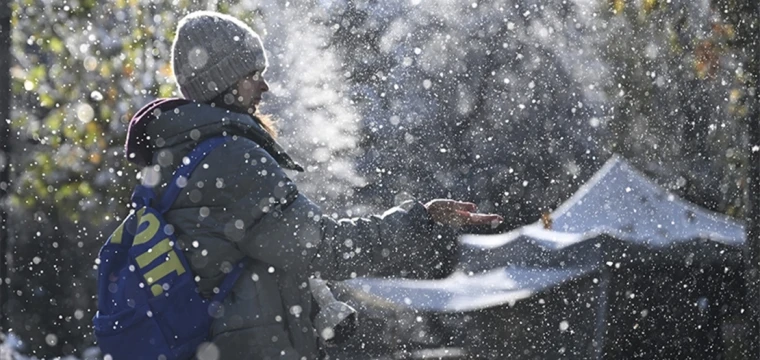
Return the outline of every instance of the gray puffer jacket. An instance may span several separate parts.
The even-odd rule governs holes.
[[[431,236],[431,221],[423,205],[411,201],[380,216],[338,220],[325,216],[318,206],[301,193],[282,168],[299,168],[266,133],[251,116],[183,100],[161,100],[144,107],[130,123],[127,149],[130,160],[145,166],[143,182],[161,189],[187,153],[199,142],[209,137],[226,135],[232,138],[210,153],[190,177],[165,219],[173,225],[203,294],[211,294],[232,266],[246,256],[252,260],[226,300],[213,325],[211,353],[219,352],[218,359],[315,359],[319,357],[318,335],[313,324],[314,298],[310,284],[310,278],[339,280],[368,275],[398,275],[431,265],[439,253]]]

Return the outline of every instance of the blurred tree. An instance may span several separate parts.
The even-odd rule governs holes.
[[[749,289],[747,299],[748,316],[744,316],[745,325],[748,329],[747,345],[749,358],[757,358],[760,354],[760,103],[757,98],[760,93],[760,15],[760,4],[755,1],[737,0],[712,0],[711,4],[721,16],[713,28],[720,36],[713,39],[712,45],[716,43],[723,47],[737,50],[737,64],[733,79],[736,86],[730,95],[729,101],[740,126],[747,131],[742,143],[741,153],[746,162],[741,164],[741,172],[745,174],[742,184],[746,191],[746,211],[744,215],[748,227],[747,237],[748,241],[746,277]]]
[[[9,92],[10,86],[10,46],[11,32],[10,23],[11,11],[9,1],[0,1],[0,89],[4,89],[0,95],[0,334],[6,330],[8,314],[6,308],[9,292],[5,281],[8,276],[8,261],[6,257],[8,253],[8,217],[6,203],[10,178],[10,171],[9,162],[11,133],[9,123],[5,120],[10,118],[10,96]]]
[[[93,343],[90,325],[94,313],[95,275],[93,268],[97,250],[116,221],[128,211],[127,204],[130,189],[140,171],[124,161],[123,144],[127,122],[137,107],[157,96],[171,96],[173,92],[168,54],[173,28],[163,26],[163,22],[175,24],[179,17],[172,5],[191,6],[189,1],[157,3],[136,0],[108,2],[82,1],[72,4],[47,1],[24,0],[13,3],[12,123],[13,131],[13,184],[11,202],[13,242],[10,262],[13,296],[10,300],[10,327],[23,342],[25,351],[43,357],[71,354]]]
[[[136,176],[138,170],[124,165],[122,146],[126,123],[135,104],[162,90],[161,85],[167,83],[155,63],[158,55],[152,39],[162,38],[170,31],[152,25],[158,12],[163,11],[171,15],[169,6],[136,8],[137,2],[119,1],[103,6],[94,1],[83,1],[73,4],[30,0],[13,3],[13,63],[12,68],[14,171],[12,199],[13,235],[11,266],[12,289],[10,327],[23,342],[25,351],[43,357],[71,354],[93,343],[89,322],[94,313],[93,303],[95,283],[93,262],[108,226],[127,211],[128,182]]]
[[[694,202],[711,209],[741,217],[744,208],[743,183],[746,174],[735,169],[746,164],[746,153],[742,152],[745,130],[737,116],[742,110],[736,106],[733,94],[742,88],[733,75],[741,65],[736,61],[737,49],[725,47],[725,41],[731,32],[715,21],[720,14],[706,2],[677,2],[645,1],[639,6],[612,2],[607,9],[599,9],[599,21],[593,25],[606,29],[597,35],[599,54],[607,65],[604,85],[609,107],[609,127],[613,133],[611,149],[629,158],[663,184]]]
[[[7,306],[9,327],[26,343],[26,350],[42,358],[74,353],[93,343],[89,324],[94,310],[94,257],[105,236],[127,211],[126,200],[140,170],[124,161],[122,148],[128,119],[139,106],[156,97],[178,96],[170,78],[169,49],[176,21],[189,11],[214,8],[240,17],[262,32],[270,56],[272,95],[263,109],[280,120],[283,141],[311,172],[294,176],[304,191],[337,213],[345,203],[360,212],[382,209],[411,195],[421,198],[452,197],[476,201],[482,210],[503,213],[512,227],[534,221],[567,197],[615,151],[623,154],[660,183],[702,205],[739,217],[757,218],[746,213],[748,165],[757,163],[747,125],[756,126],[757,39],[756,4],[749,0],[714,0],[710,2],[625,1],[621,0],[575,1],[493,0],[469,2],[402,0],[343,0],[251,2],[134,0],[57,2],[49,0],[17,0],[12,3],[11,121],[10,141],[0,141],[3,150],[11,146],[10,183],[11,293]]]

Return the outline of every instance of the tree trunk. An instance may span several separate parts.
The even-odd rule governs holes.
[[[10,79],[10,67],[11,57],[10,53],[11,33],[10,19],[11,15],[10,0],[0,0],[0,333],[7,331],[7,307],[9,291],[8,256],[9,235],[6,202],[10,184],[10,144],[11,136],[9,120],[10,116],[10,100],[11,96]]]

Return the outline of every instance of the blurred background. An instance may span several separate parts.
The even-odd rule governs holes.
[[[4,0],[2,37],[11,51],[1,50],[0,101],[10,107],[9,121],[0,122],[0,199],[3,257],[0,328],[19,352],[43,358],[70,355],[80,357],[94,342],[90,323],[95,311],[95,258],[101,244],[127,212],[126,201],[142,170],[125,161],[123,147],[128,120],[143,105],[154,98],[179,96],[171,78],[170,47],[178,19],[195,9],[217,10],[242,18],[261,34],[271,64],[267,73],[271,89],[261,109],[278,120],[281,142],[309,171],[293,176],[301,190],[338,217],[355,216],[380,211],[412,197],[424,200],[445,197],[474,201],[482,211],[503,214],[508,229],[537,221],[570,196],[614,154],[619,154],[659,185],[693,203],[741,220],[749,216],[750,157],[760,149],[752,140],[758,118],[757,85],[760,14],[755,0],[271,0],[265,1],[113,0]]]

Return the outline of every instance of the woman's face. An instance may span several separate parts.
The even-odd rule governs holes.
[[[237,97],[240,104],[246,106],[246,107],[255,111],[261,101],[263,93],[269,90],[268,84],[261,74],[256,72],[247,76],[238,82],[237,93]]]

